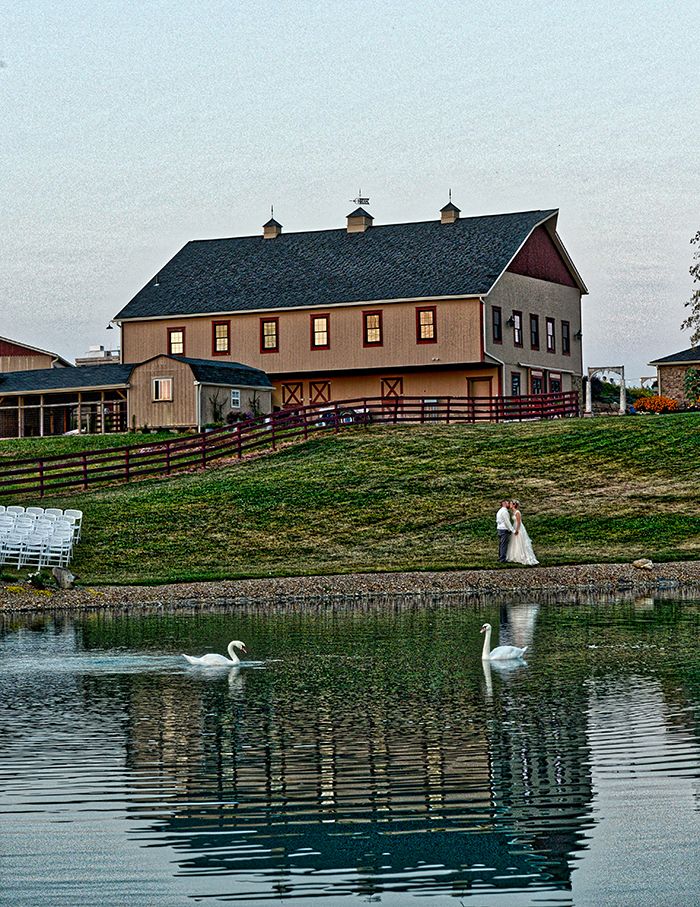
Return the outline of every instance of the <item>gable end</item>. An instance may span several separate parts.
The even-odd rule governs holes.
[[[545,227],[541,225],[536,228],[506,270],[513,273],[571,287],[578,286],[575,280]]]

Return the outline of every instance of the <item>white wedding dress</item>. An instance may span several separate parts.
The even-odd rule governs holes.
[[[514,562],[529,566],[537,565],[539,562],[535,556],[530,538],[525,528],[521,517],[518,534],[512,533],[509,541],[506,558],[508,562]],[[514,525],[517,525],[517,515],[514,521]]]

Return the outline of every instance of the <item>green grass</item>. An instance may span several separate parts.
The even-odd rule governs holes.
[[[546,421],[529,423],[354,428],[338,435],[328,434],[256,459],[179,476],[42,500],[44,506],[78,507],[86,513],[84,535],[72,568],[84,584],[136,583],[374,571],[467,569],[496,566],[495,512],[502,494],[518,497],[538,557],[544,565],[625,561],[646,555],[657,561],[700,558],[700,413],[659,416]],[[50,439],[56,453],[61,439]]]

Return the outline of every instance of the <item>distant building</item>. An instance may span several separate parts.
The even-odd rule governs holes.
[[[72,367],[72,364],[58,354],[47,351],[16,341],[0,337],[0,373],[40,369]]]
[[[273,401],[277,406],[322,403],[355,397],[446,396],[486,397],[582,390],[581,299],[587,290],[556,231],[557,209],[465,218],[451,201],[432,222],[377,225],[364,207],[351,212],[343,229],[285,234],[275,219],[264,224],[262,235],[190,242],[114,317],[122,329],[122,362],[141,361],[160,354],[223,361],[235,359],[265,371],[275,387]]]
[[[104,346],[100,345],[90,346],[88,351],[84,357],[76,358],[75,363],[76,366],[91,366],[111,364],[116,364],[120,363],[120,350],[106,350]]]
[[[656,367],[657,373],[658,394],[681,402],[690,403],[698,402],[687,400],[685,393],[685,377],[688,370],[692,367],[700,370],[700,345],[653,361],[647,364]]]
[[[160,355],[141,363],[103,365],[64,369],[43,369],[0,374],[0,437],[22,437],[55,435],[77,430],[99,434],[124,431],[133,426],[175,429],[200,429],[205,425],[225,418],[231,412],[247,412],[257,409],[264,413],[270,412],[272,387],[265,373],[233,362],[215,362]]]

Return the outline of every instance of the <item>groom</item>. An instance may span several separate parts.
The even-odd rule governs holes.
[[[509,508],[511,502],[507,498],[501,501],[501,508],[497,511],[496,520],[496,525],[499,541],[499,548],[498,561],[505,564],[507,560],[506,556],[510,537],[514,530],[510,519]]]

